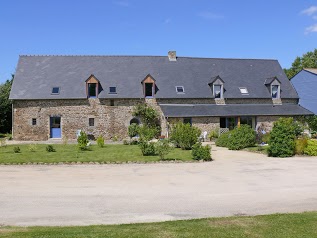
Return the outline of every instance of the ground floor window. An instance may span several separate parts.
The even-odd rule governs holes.
[[[185,124],[190,123],[188,124],[192,125],[192,118],[183,118],[183,123]]]
[[[89,126],[91,127],[95,126],[95,119],[93,118],[89,118]]]
[[[220,118],[220,128],[227,128],[230,130],[234,129],[236,126],[244,124],[248,125],[252,128],[255,129],[256,122],[256,118],[251,116],[242,116],[240,117],[224,117]]]

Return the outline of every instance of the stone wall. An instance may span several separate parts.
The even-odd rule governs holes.
[[[261,130],[263,130],[267,132],[271,131],[273,127],[274,122],[278,120],[281,117],[279,116],[257,116],[256,119],[256,129],[261,128]]]
[[[14,101],[14,117],[13,136],[15,140],[46,140],[50,138],[50,116],[61,116],[61,123],[62,137],[66,137],[70,139],[76,139],[76,134],[77,130],[83,130],[88,133],[92,134],[96,137],[101,135],[108,139],[116,136],[120,139],[127,137],[127,129],[133,116],[132,115],[133,106],[140,102],[144,102],[144,100],[132,99],[127,100],[121,99],[115,100],[115,106],[110,106],[110,100],[102,99],[78,99],[74,100],[28,100]],[[95,125],[90,127],[88,123],[89,118],[95,118]],[[32,118],[36,118],[37,122],[37,125],[32,126]]]

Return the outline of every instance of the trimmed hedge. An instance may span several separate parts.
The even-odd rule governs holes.
[[[312,156],[317,156],[317,141],[315,140],[308,140],[307,143],[307,145],[305,149],[304,150],[304,154]]]
[[[244,148],[254,146],[256,143],[256,134],[254,130],[248,125],[241,125],[240,127],[236,127],[234,130],[224,133],[217,139],[216,144],[218,146],[222,147],[226,147],[231,150],[240,150]]]
[[[195,160],[204,160],[208,161],[211,160],[211,147],[208,145],[204,146],[203,147],[201,142],[200,142],[193,145],[192,150],[192,155]]]
[[[174,125],[173,124],[170,136],[171,141],[177,146],[175,147],[179,147],[184,150],[187,149],[191,149],[194,144],[198,141],[198,137],[200,136],[201,132],[199,128],[192,126],[188,123],[184,124],[185,123],[178,123]]]

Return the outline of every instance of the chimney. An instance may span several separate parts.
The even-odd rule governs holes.
[[[176,61],[177,60],[176,55],[176,51],[169,51],[168,54],[169,61]]]

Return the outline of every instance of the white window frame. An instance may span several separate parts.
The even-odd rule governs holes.
[[[271,95],[272,99],[279,99],[280,97],[280,85],[274,84],[275,85],[271,85]],[[273,97],[273,87],[276,86],[277,88],[277,96],[275,97]]]
[[[215,99],[222,99],[223,97],[223,85],[219,84],[214,84],[213,87],[213,95]],[[216,86],[220,86],[220,98],[216,98],[215,87]]]
[[[248,89],[245,87],[239,87],[240,93],[243,95],[249,95]],[[245,90],[245,92],[242,92],[242,90]]]
[[[184,86],[175,86],[176,91],[178,94],[182,94],[185,93]],[[179,88],[183,89],[182,90],[182,92],[179,92],[178,89]]]

